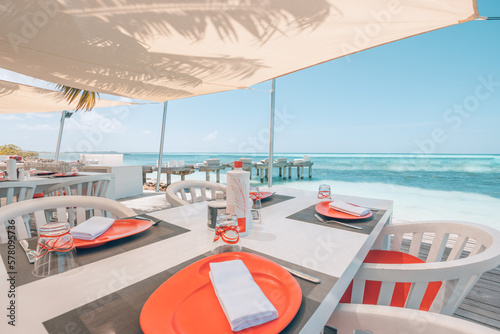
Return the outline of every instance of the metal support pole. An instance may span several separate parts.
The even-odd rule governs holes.
[[[277,79],[272,79],[271,102],[270,128],[270,137],[269,150],[268,173],[268,187],[271,188],[272,186],[273,164],[274,141],[274,131],[275,109],[275,80]]]
[[[162,160],[163,150],[164,140],[166,121],[167,111],[168,101],[165,101],[164,104],[163,116],[162,125],[161,136],[159,152],[158,162],[157,173],[157,177],[156,192],[159,192],[160,182],[161,176]]]
[[[60,147],[62,139],[63,130],[65,121],[66,118],[70,118],[72,115],[73,114],[65,110],[66,111],[63,111],[61,115],[60,126],[57,143],[56,145],[55,158],[55,162],[59,162]]]

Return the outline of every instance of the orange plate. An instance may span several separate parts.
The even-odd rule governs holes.
[[[64,177],[77,176],[80,174],[76,173],[58,173],[60,174],[55,174],[52,176],[57,177]]]
[[[153,226],[151,221],[128,219],[123,220],[115,220],[111,227],[105,232],[101,235],[93,240],[89,240],[73,239],[76,248],[89,248],[99,246],[108,242],[114,240],[122,238],[136,234],[142,232]]]
[[[271,192],[260,192],[261,198],[261,200],[272,196],[275,193]]]
[[[233,253],[224,253],[211,256],[196,262],[183,269],[166,281],[152,294],[143,307],[140,318],[141,329],[147,334],[159,333],[196,334],[200,333],[209,334],[221,334],[233,332],[216,296],[209,275],[209,262],[220,262],[238,259],[243,261],[259,286],[278,312],[279,317],[273,321],[237,332],[257,334],[268,333],[278,333],[288,325],[296,315],[302,300],[302,291],[296,280],[279,265],[265,258],[254,254],[239,252]]]
[[[34,174],[37,176],[51,175],[56,174],[55,172],[47,171],[38,171]]]
[[[317,212],[321,214],[322,215],[333,218],[351,220],[356,220],[365,219],[373,216],[373,212],[371,211],[367,214],[363,216],[357,216],[349,214],[339,211],[333,209],[329,207],[329,203],[333,202],[331,201],[324,201],[319,203],[318,203],[315,208]]]

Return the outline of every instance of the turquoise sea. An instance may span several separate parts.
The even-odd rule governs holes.
[[[314,163],[313,168],[313,178],[300,181],[305,189],[308,183],[315,185],[319,182],[328,182],[333,181],[355,183],[379,183],[423,189],[456,192],[463,192],[480,194],[495,198],[500,199],[500,155],[425,155],[399,154],[334,154],[308,153]],[[217,158],[224,162],[229,162],[239,159],[243,155],[236,153],[170,153],[162,155],[163,162],[184,160],[185,163],[199,163],[210,158]],[[158,153],[123,153],[124,165],[155,165],[158,158]],[[273,183],[277,185],[285,185],[291,182],[297,182],[295,174],[290,181],[283,181],[277,177],[278,173],[275,169]],[[287,157],[289,161],[298,158],[302,158],[303,154],[279,153],[273,157]],[[60,160],[75,160],[79,158],[79,154],[71,153],[63,153]],[[259,161],[266,158],[268,154],[262,153],[244,157]],[[42,157],[52,158],[54,154],[46,153]]]

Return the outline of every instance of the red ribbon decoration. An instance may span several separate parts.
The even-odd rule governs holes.
[[[318,198],[321,199],[329,198],[331,194],[331,191],[319,191],[318,194]]]
[[[39,251],[36,257],[37,259],[42,257],[50,251],[65,252],[71,251],[74,247],[73,240],[69,231],[57,236],[44,235],[40,234],[39,237],[44,238],[50,239],[43,244],[38,242]],[[61,238],[66,235],[70,235],[70,238],[66,241],[62,242],[61,245],[58,245]]]
[[[214,241],[217,241],[220,237],[225,243],[232,244],[236,244],[239,240],[239,235],[238,226],[225,226],[221,227],[216,227],[215,232]],[[231,238],[226,235],[226,231],[227,233],[228,231],[232,231],[236,232],[236,236],[235,238]]]
[[[259,192],[250,192],[250,199],[251,199],[255,202],[257,200],[261,199],[261,193]]]

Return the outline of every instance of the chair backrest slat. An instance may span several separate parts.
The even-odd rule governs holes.
[[[426,262],[436,262],[441,261],[449,236],[449,234],[447,233],[441,232],[437,232],[434,236],[433,242],[428,254]]]
[[[197,192],[195,187],[190,187],[191,203],[197,203],[198,201]]]
[[[405,307],[407,308],[414,309],[418,310],[420,306],[428,285],[428,282],[418,282],[412,284],[409,292]]]
[[[66,208],[64,207],[58,207],[57,209],[56,207],[57,216],[57,220],[61,222],[66,222],[67,220],[66,212]],[[71,224],[70,225],[72,228]]]
[[[48,223],[45,210],[38,210],[33,213],[35,218],[35,222],[37,230],[42,226],[47,223]]]
[[[31,233],[27,228],[25,224],[24,220],[22,216],[20,216],[15,218],[15,222],[16,232],[18,236],[18,239],[25,239],[31,237]]]
[[[458,239],[457,239],[453,248],[447,259],[447,261],[455,260],[459,258],[465,246],[466,245],[469,238],[465,235],[460,235]]]
[[[381,305],[385,305],[389,306],[391,302],[395,286],[395,282],[394,282],[384,281],[386,282],[382,282],[377,304]]]
[[[395,251],[400,251],[401,249],[403,234],[399,233],[395,233],[393,237],[392,244],[392,245],[391,249]]]
[[[410,244],[409,254],[414,256],[417,257],[419,256],[423,234],[422,232],[417,232],[412,235],[411,246]]]
[[[202,199],[201,197],[201,201],[206,201],[207,199],[207,188],[203,187],[200,187],[201,195]]]
[[[84,207],[77,207],[76,209],[77,215],[76,219],[77,218],[75,223],[78,224],[84,222],[86,219],[86,208]]]
[[[361,304],[363,299],[365,284],[366,282],[367,281],[355,278],[353,280],[353,287],[351,299],[351,303],[354,303]]]
[[[7,204],[11,204],[13,203],[14,193],[14,188],[8,188],[7,191],[6,204],[9,205]]]

